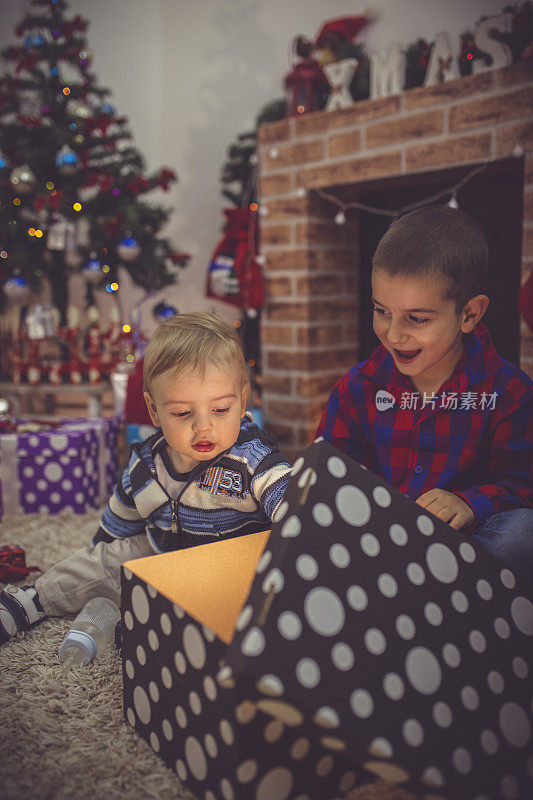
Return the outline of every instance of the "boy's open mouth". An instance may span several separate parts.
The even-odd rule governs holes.
[[[215,443],[208,441],[201,441],[193,444],[193,448],[197,451],[202,453],[211,452],[215,447]]]
[[[413,350],[399,350],[395,348],[394,349],[395,354],[399,362],[406,364],[412,362],[418,355],[421,351],[421,349]]]

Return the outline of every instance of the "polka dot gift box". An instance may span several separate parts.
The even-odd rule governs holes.
[[[270,535],[256,534],[130,562],[124,567],[122,584],[124,701],[126,718],[202,800],[325,800],[342,797],[353,788],[383,778],[427,800],[529,800],[533,795],[532,707],[533,623],[532,586],[477,546],[321,440],[304,451],[294,464],[291,481]]]
[[[80,515],[90,508],[96,508],[105,503],[109,497],[117,480],[118,464],[117,438],[119,422],[116,418],[96,419],[67,419],[55,424],[53,429],[30,433],[0,433],[0,514],[35,513],[45,511],[53,515],[67,508]]]
[[[479,800],[525,800],[533,797],[532,681],[533,657],[533,588],[529,580],[513,573],[466,536],[459,533],[320,439],[296,459],[289,486],[228,649],[218,680],[249,685],[248,701],[284,724],[296,715],[310,738],[335,756],[349,759],[357,776],[361,769],[415,791],[416,796]]]
[[[269,533],[259,533],[129,562],[122,566],[122,649],[125,718],[201,800],[321,800],[343,796],[357,783],[375,781],[375,776],[359,767],[355,770],[351,758],[325,743],[311,738],[301,710],[283,701],[283,691],[277,665],[280,655],[272,653],[273,663],[265,657],[260,698],[249,700],[256,692],[245,678],[236,683],[220,672],[228,645],[237,628],[244,626],[247,618],[240,615],[258,564],[264,564],[263,552]]]

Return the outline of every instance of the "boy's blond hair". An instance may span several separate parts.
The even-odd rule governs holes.
[[[249,395],[249,380],[244,359],[243,344],[235,329],[215,314],[196,312],[178,314],[163,322],[154,332],[150,339],[144,356],[143,373],[143,391],[150,393],[153,379],[158,375],[171,370],[175,375],[188,373],[198,370],[203,373],[208,365],[219,367],[233,365],[241,382],[241,386]]]

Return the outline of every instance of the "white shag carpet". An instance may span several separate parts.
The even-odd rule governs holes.
[[[115,646],[111,643],[89,666],[65,671],[56,652],[74,616],[44,620],[0,648],[0,800],[178,800],[196,800],[194,796],[125,720],[123,715],[121,661]],[[101,512],[94,510],[82,516],[67,511],[55,516],[43,514],[5,517],[0,523],[0,544],[20,545],[26,551],[26,563],[45,570],[90,541],[97,527]],[[346,800],[417,800],[410,794],[382,781],[351,790]],[[35,582],[39,573],[32,573],[18,585]]]
[[[194,795],[185,789],[176,776],[126,722],[123,715],[121,661],[116,647],[112,643],[87,667],[65,671],[57,655],[58,648],[74,616],[44,620],[0,648],[0,797],[4,800],[139,800],[193,800]],[[96,510],[81,516],[66,511],[54,517],[44,514],[6,517],[0,523],[0,544],[18,544],[26,551],[26,564],[39,566],[43,571],[89,542],[96,531],[100,513]],[[18,585],[34,582],[39,573],[32,573]]]

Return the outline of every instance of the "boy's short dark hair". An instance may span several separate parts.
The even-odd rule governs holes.
[[[403,275],[407,277],[423,277],[440,276],[444,281],[446,298],[455,300],[457,312],[461,311],[469,299],[479,294],[486,294],[486,286],[488,262],[488,245],[484,232],[478,223],[461,210],[441,205],[432,205],[417,209],[399,218],[392,223],[378,244],[372,263],[374,269],[382,269],[392,275]]]

